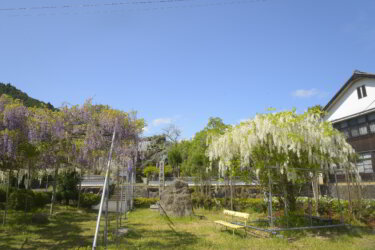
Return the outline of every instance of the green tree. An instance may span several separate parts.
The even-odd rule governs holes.
[[[174,171],[173,171],[175,176],[179,177],[180,175],[180,168],[179,170],[180,165],[182,162],[182,158],[181,153],[177,144],[176,144],[172,146],[171,146],[168,152],[168,162],[172,167]]]
[[[66,206],[67,205],[69,205],[69,201],[72,200],[77,200],[78,196],[78,187],[77,187],[80,181],[80,177],[76,171],[72,171],[68,170],[60,174],[59,173],[58,182],[58,190],[61,194],[63,199],[65,199]]]

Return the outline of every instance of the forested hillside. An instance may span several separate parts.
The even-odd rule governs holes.
[[[24,105],[28,107],[40,107],[44,105],[49,109],[53,110],[55,109],[52,104],[43,102],[28,96],[28,95],[15,87],[8,83],[9,84],[0,83],[0,97],[2,94],[6,94],[10,96],[15,99],[19,99],[23,101]]]

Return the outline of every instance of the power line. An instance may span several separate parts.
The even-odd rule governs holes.
[[[189,8],[208,7],[215,6],[232,5],[245,4],[270,1],[268,0],[245,0],[217,1],[209,3],[184,5],[176,5],[172,6],[167,4],[183,3],[195,1],[196,0],[160,0],[154,1],[148,0],[150,1],[119,2],[95,4],[66,5],[43,6],[23,7],[0,8],[0,13],[8,13],[21,12],[43,10],[41,11],[56,10],[76,9],[80,8],[85,9],[92,8],[105,7],[132,6],[139,5],[137,6],[148,5],[154,5],[153,7],[132,9],[122,9],[116,11],[125,11],[123,10],[132,11],[150,11],[157,10],[178,9]],[[112,10],[110,11],[103,11],[106,12],[115,12]],[[26,14],[25,16],[30,16],[32,15]],[[165,6],[159,6],[163,4]],[[68,14],[67,12],[62,14]],[[42,13],[38,15],[43,15]]]
[[[113,7],[118,6],[135,5],[156,4],[163,4],[181,2],[196,1],[194,0],[153,0],[155,1],[150,0],[148,1],[143,1],[121,2],[104,3],[90,4],[68,5],[62,5],[56,6],[58,5],[43,6],[21,7],[4,8],[0,8],[0,11],[19,11],[38,10],[47,10],[60,9],[79,8],[83,8],[104,7]]]

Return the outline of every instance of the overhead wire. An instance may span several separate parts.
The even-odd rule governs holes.
[[[52,10],[65,10],[97,8],[102,7],[108,7],[112,9],[101,10],[85,13],[108,13],[130,11],[155,11],[175,9],[185,9],[192,8],[211,7],[220,6],[235,5],[257,3],[271,1],[269,0],[223,0],[211,2],[209,1],[204,3],[191,3],[197,1],[195,0],[149,0],[147,1],[117,2],[108,3],[88,4],[66,5],[35,6],[31,7],[22,7],[4,8],[0,8],[0,15],[3,13],[24,13],[26,12],[43,11],[35,16],[41,16],[61,14],[64,15],[74,14],[78,14],[82,12],[49,12]],[[137,6],[142,6],[149,5],[150,7],[113,9],[110,7],[129,6]],[[34,16],[34,14],[15,14],[14,16]],[[188,2],[192,2],[188,5],[179,3],[186,3]]]

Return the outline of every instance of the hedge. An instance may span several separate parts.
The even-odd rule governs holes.
[[[82,193],[80,197],[80,203],[82,207],[86,208],[90,208],[94,205],[100,204],[101,196],[97,194],[87,193]]]
[[[154,204],[160,200],[157,198],[145,198],[139,197],[141,198],[136,198],[134,199],[134,203],[135,207],[140,208],[148,208],[153,204]]]

